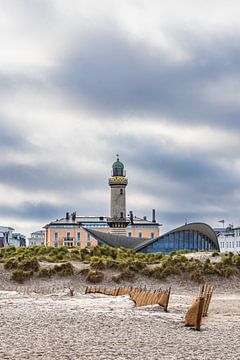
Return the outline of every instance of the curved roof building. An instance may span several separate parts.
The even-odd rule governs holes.
[[[152,253],[156,253],[160,252],[167,254],[173,251],[181,250],[198,251],[202,250],[206,251],[211,250],[219,250],[219,247],[217,237],[213,229],[208,225],[204,223],[191,223],[179,227],[151,240],[142,238],[141,239],[137,238],[123,236],[104,233],[94,230],[86,229],[97,241],[99,245],[108,245],[114,247],[122,247],[129,248],[137,252]]]

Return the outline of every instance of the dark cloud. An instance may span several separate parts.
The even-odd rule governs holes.
[[[189,55],[190,59],[182,62],[176,62],[169,58],[163,51],[140,42],[131,41],[116,29],[111,28],[111,32],[98,29],[94,33],[86,34],[79,44],[75,43],[73,51],[64,58],[58,72],[54,74],[53,80],[68,98],[80,104],[85,104],[96,111],[117,116],[124,115],[168,116],[174,122],[182,122],[193,124],[205,123],[209,125],[218,125],[239,128],[239,106],[228,105],[217,101],[209,101],[207,91],[209,86],[218,85],[218,81],[225,77],[232,77],[239,80],[240,59],[239,39],[224,36],[220,39],[216,38],[205,40],[198,34],[189,34],[180,32],[172,33]],[[224,95],[224,88],[218,88],[219,94]]]
[[[5,206],[0,208],[0,216],[3,218],[7,217],[25,220],[27,219],[30,223],[34,221],[43,225],[48,222],[53,221],[58,218],[59,219],[65,216],[66,212],[70,212],[77,211],[77,215],[88,215],[88,214],[99,216],[105,215],[104,208],[96,204],[95,209],[95,213],[93,214],[93,210],[89,204],[84,204],[84,208],[81,208],[81,204],[75,204],[71,203],[65,199],[66,201],[59,205],[48,202],[38,202],[28,201],[24,202],[17,206]]]
[[[44,162],[41,164],[36,165],[14,164],[0,164],[0,178],[2,184],[6,184],[25,191],[52,191],[57,193],[61,190],[66,193],[70,191],[73,192],[86,189],[86,191],[91,189],[98,188],[104,175],[103,174],[97,177],[97,178],[84,172],[76,171],[68,166],[68,164],[57,164]]]
[[[28,201],[18,206],[7,206],[1,207],[0,212],[0,216],[5,217],[14,217],[18,219],[27,219],[31,222],[33,220],[41,221],[43,220],[47,221],[47,219],[55,219],[56,216],[63,217],[65,209],[64,206],[55,205],[50,203],[44,202],[40,202],[36,203]]]

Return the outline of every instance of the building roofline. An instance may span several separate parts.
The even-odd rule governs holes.
[[[207,236],[215,244],[218,249],[219,247],[217,236],[212,227],[209,225],[205,223],[199,222],[192,222],[194,223],[185,224],[167,232],[154,239],[150,239],[148,244],[147,245],[151,245],[151,244],[167,235],[180,231],[185,230],[196,230],[202,233]],[[146,246],[145,244],[144,246],[140,246],[136,248],[136,252],[137,251],[141,249]]]

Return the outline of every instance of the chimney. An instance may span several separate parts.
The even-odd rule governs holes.
[[[66,212],[66,220],[69,220],[70,216],[69,217],[69,212]]]
[[[130,211],[130,223],[133,224],[133,213],[134,212]]]
[[[143,220],[147,220],[147,216],[143,216]]]
[[[154,222],[155,224],[156,220],[155,209],[153,209],[152,212],[152,222]]]
[[[75,221],[76,219],[76,211],[71,214],[72,216],[72,221]]]

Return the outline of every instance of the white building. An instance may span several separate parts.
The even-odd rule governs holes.
[[[0,226],[0,247],[3,247],[8,246],[12,239],[12,232],[14,229],[10,227],[2,226]]]
[[[239,253],[240,255],[240,227],[232,228],[234,227],[229,227],[224,230],[226,231],[221,231],[218,236],[218,240],[221,253],[222,252],[231,252],[236,254]]]
[[[31,233],[31,237],[27,239],[27,246],[39,246],[44,245],[45,237],[45,232],[44,230],[41,230]]]

